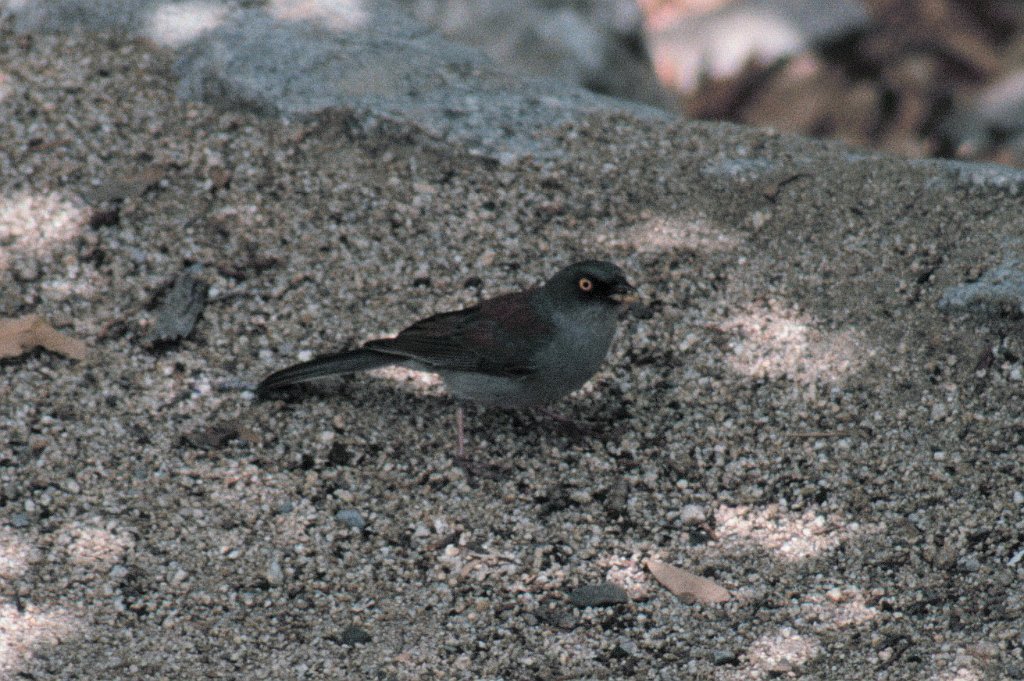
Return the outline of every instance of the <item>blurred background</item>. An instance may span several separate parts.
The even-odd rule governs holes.
[[[453,40],[481,47],[496,61],[516,71],[586,87],[600,93],[654,105],[692,118],[732,121],[817,137],[838,139],[855,146],[913,157],[935,156],[1024,166],[1024,3],[1020,0],[525,0],[402,0],[409,11]]]

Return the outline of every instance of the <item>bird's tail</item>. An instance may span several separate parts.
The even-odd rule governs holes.
[[[256,394],[263,399],[277,390],[334,376],[348,374],[377,368],[393,364],[402,359],[391,355],[364,348],[326,355],[282,369],[269,375],[260,382],[256,389]]]

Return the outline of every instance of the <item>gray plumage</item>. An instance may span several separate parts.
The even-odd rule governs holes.
[[[319,357],[268,375],[256,389],[261,398],[291,386],[390,365],[398,365],[439,374],[453,397],[487,406],[515,408],[541,405],[558,399],[580,388],[599,368],[610,348],[617,326],[619,304],[634,291],[619,268],[611,263],[593,260],[575,263],[559,271],[541,287],[495,297],[463,310],[439,314],[417,322],[392,338],[371,340],[359,348]],[[461,453],[461,410],[459,440]]]

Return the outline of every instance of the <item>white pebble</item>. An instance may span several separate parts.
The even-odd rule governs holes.
[[[680,509],[680,521],[686,525],[700,524],[706,521],[706,514],[704,509],[701,505],[695,504],[687,504]]]
[[[284,577],[283,571],[278,561],[274,558],[269,564],[265,575],[268,582],[272,585],[279,585],[283,583]]]

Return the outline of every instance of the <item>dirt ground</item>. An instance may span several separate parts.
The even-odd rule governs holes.
[[[846,152],[842,147],[722,124],[660,126],[610,114],[563,130],[564,161],[501,166],[436,146],[418,135],[364,136],[343,112],[292,125],[178,102],[165,59],[144,45],[87,38],[15,37],[4,27],[0,46],[0,318],[36,313],[93,348],[81,363],[43,351],[0,361],[0,676],[25,679],[380,679],[771,678],[1024,679],[1022,328],[1018,311],[949,315],[936,306],[946,287],[974,279],[1020,250],[1020,177]],[[606,368],[558,410],[595,428],[572,438],[543,416],[477,410],[468,417],[468,443],[479,464],[464,469],[453,462],[453,407],[436,380],[400,370],[354,377],[332,392],[295,401],[257,402],[244,386],[298,358],[394,332],[422,316],[536,282],[584,254],[614,259],[639,286],[647,302],[626,317]],[[144,343],[163,295],[179,271],[198,262],[211,289],[193,335],[168,349]],[[652,557],[708,577],[732,594],[722,605],[688,603],[660,587],[643,565]],[[626,588],[627,602],[581,609],[568,598],[575,588],[607,581]]]

